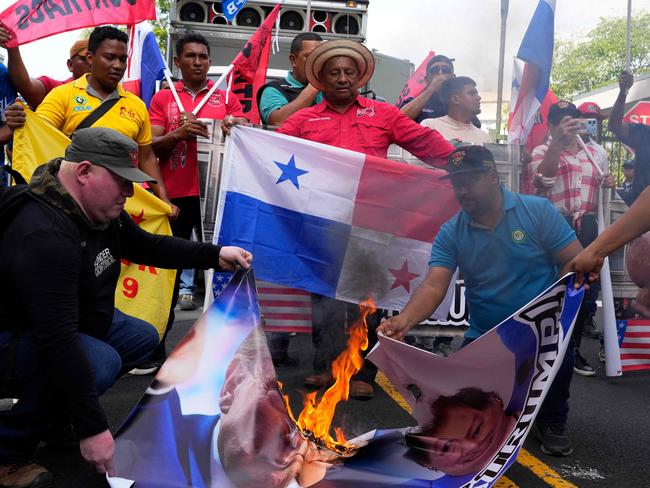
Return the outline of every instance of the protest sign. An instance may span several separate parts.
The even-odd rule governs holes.
[[[112,487],[134,481],[139,488],[200,486],[239,487],[257,486],[288,487],[386,486],[491,487],[516,458],[566,352],[584,291],[574,289],[571,277],[561,279],[492,330],[446,359],[383,336],[368,357],[381,369],[410,404],[418,427],[374,431],[373,425],[365,425],[366,433],[349,441],[346,453],[332,453],[296,426],[284,400],[261,328],[253,271],[238,271],[205,315],[201,317],[169,357],[140,403],[136,406],[116,435],[116,472],[120,480],[109,480]],[[357,403],[359,410],[368,404]]]
[[[152,0],[19,0],[0,13],[0,21],[7,30],[12,34],[12,38],[5,44],[7,48],[14,47],[67,31],[107,24],[133,24],[146,20],[156,20],[155,4]]]

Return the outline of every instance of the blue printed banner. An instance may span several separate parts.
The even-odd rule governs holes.
[[[240,10],[244,7],[248,0],[223,0],[222,5],[222,9],[224,16],[229,20],[227,21],[232,22]]]

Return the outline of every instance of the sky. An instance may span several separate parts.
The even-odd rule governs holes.
[[[456,73],[473,77],[478,83],[481,92],[496,91],[497,81],[501,0],[370,0],[369,8],[367,45],[385,54],[410,60],[417,66],[430,50],[445,54],[456,59]],[[556,38],[581,40],[590,29],[596,26],[601,17],[626,16],[627,0],[557,0],[556,13]],[[79,36],[79,32],[69,32],[21,46],[21,53],[31,76],[47,75],[60,80],[68,76],[66,65],[69,47]],[[507,92],[510,84],[512,61],[537,4],[537,0],[510,0],[506,39],[504,87]],[[650,0],[633,0],[633,9],[650,11]],[[15,0],[0,0],[0,10],[7,8]]]

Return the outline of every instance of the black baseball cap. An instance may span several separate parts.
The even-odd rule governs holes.
[[[550,107],[548,114],[548,123],[555,125],[558,125],[559,123],[564,117],[569,116],[573,118],[578,118],[582,115],[580,111],[574,104],[570,102],[565,100],[561,100]]]
[[[77,130],[73,133],[71,143],[66,149],[65,160],[73,162],[89,161],[93,164],[103,167],[115,174],[129,181],[137,183],[157,181],[138,169],[138,146],[136,142],[121,133],[109,128],[97,128],[91,127]]]
[[[490,151],[483,146],[476,145],[472,145],[459,148],[452,152],[448,157],[448,163],[447,168],[448,174],[440,178],[443,179],[449,179],[455,175],[473,172],[487,172],[491,170],[496,170],[496,165],[494,157]]]

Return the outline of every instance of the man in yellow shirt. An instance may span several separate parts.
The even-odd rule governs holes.
[[[89,115],[105,103],[115,103],[91,126],[112,128],[136,141],[139,146],[139,167],[159,183],[151,186],[155,194],[164,201],[170,204],[157,161],[151,145],[152,141],[151,127],[146,106],[138,97],[124,90],[119,84],[126,70],[128,37],[125,33],[112,26],[102,26],[93,30],[88,41],[88,59],[91,64],[91,72],[69,83],[60,86],[52,90],[38,107],[36,113],[69,137]],[[6,109],[7,124],[12,130],[25,124],[25,113],[22,105],[14,104]],[[178,214],[178,209],[172,205],[173,212],[172,219]]]

